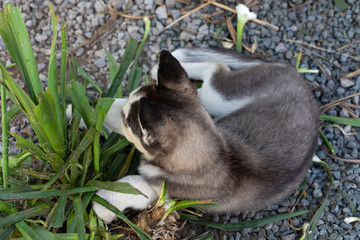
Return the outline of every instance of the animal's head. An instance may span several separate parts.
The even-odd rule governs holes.
[[[187,130],[191,124],[195,122],[200,123],[203,116],[207,114],[201,105],[197,97],[197,91],[194,85],[188,78],[187,74],[178,61],[168,51],[162,51],[160,55],[157,84],[142,87],[132,92],[125,106],[123,107],[121,115],[122,121],[122,132],[128,140],[134,143],[138,150],[144,153],[146,158],[152,159],[162,154],[165,155],[170,154],[179,143],[179,141],[184,140],[183,135],[188,134]]]

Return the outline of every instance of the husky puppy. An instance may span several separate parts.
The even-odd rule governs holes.
[[[140,175],[124,177],[118,181],[128,182],[147,196],[123,194],[99,189],[98,194],[121,210],[128,208],[144,209],[159,196],[161,182],[166,181],[169,197],[178,199],[211,200],[221,203],[218,208],[207,209],[208,212],[228,212],[263,208],[279,201],[290,194],[304,179],[317,146],[318,128],[318,105],[304,80],[293,67],[286,64],[264,62],[248,58],[238,53],[211,49],[181,49],[173,52],[161,51],[156,84],[142,87],[131,93],[128,100],[117,99],[111,108],[105,122],[109,128],[123,135],[143,153],[143,158],[139,168]],[[93,208],[98,216],[108,223],[116,219],[115,214],[95,202]],[[204,82],[198,91],[189,79],[196,79]]]

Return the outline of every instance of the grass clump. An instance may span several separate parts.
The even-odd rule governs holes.
[[[59,22],[50,3],[51,20],[53,28],[53,36],[48,73],[47,90],[43,89],[27,31],[19,9],[9,4],[5,4],[5,9],[0,12],[0,34],[13,60],[20,71],[26,84],[27,93],[20,87],[7,71],[4,65],[0,62],[3,127],[3,139],[8,139],[7,122],[20,110],[28,119],[35,133],[37,141],[26,139],[16,135],[17,145],[22,151],[20,155],[8,158],[8,153],[3,150],[1,173],[3,177],[2,184],[4,188],[0,190],[0,239],[24,237],[26,239],[37,239],[54,238],[54,231],[57,238],[78,239],[97,239],[101,238],[116,239],[120,235],[112,235],[91,209],[90,201],[101,201],[106,204],[104,200],[94,194],[97,189],[102,188],[130,194],[142,194],[126,183],[109,184],[109,181],[115,180],[121,175],[126,175],[128,171],[139,159],[134,147],[123,137],[114,133],[106,134],[105,138],[100,137],[103,121],[115,97],[122,97],[121,81],[132,62],[130,78],[131,86],[127,89],[128,93],[139,86],[142,69],[137,64],[142,47],[149,33],[150,22],[146,20],[145,37],[139,46],[135,39],[130,40],[119,66],[111,55],[107,53],[112,83],[109,90],[98,88],[85,71],[78,67],[76,58],[71,58],[67,49],[65,23],[60,29],[61,49],[57,49],[58,28]],[[101,95],[93,104],[89,103],[86,94],[88,81],[94,85]],[[118,214],[135,232],[142,239],[150,239],[149,235],[128,220],[124,214]],[[39,162],[40,170],[27,169],[20,163],[33,160]],[[5,98],[8,94],[15,105],[6,113]],[[69,123],[66,117],[66,107],[70,103],[73,109]],[[77,72],[85,76],[85,83],[78,82]],[[56,58],[57,53],[61,54],[59,73]],[[79,129],[80,119],[85,121],[86,129]]]

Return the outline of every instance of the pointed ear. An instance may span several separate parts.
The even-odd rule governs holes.
[[[155,105],[150,102],[148,98],[144,97],[139,100],[139,124],[141,129],[142,135],[142,139],[145,144],[150,145],[155,141],[157,134],[155,129],[158,124],[163,124],[164,120],[164,119],[161,113],[156,107]]]
[[[188,78],[188,75],[179,62],[176,58],[172,56],[170,52],[162,50],[160,54],[159,66],[158,73],[158,79],[157,88],[163,88],[163,87],[188,94],[196,94],[197,92],[195,87]]]

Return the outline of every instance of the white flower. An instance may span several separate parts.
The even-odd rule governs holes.
[[[257,15],[249,10],[249,8],[243,4],[240,4],[236,6],[236,8],[238,20],[240,20],[240,19],[245,22],[249,20],[251,20],[256,19]]]

